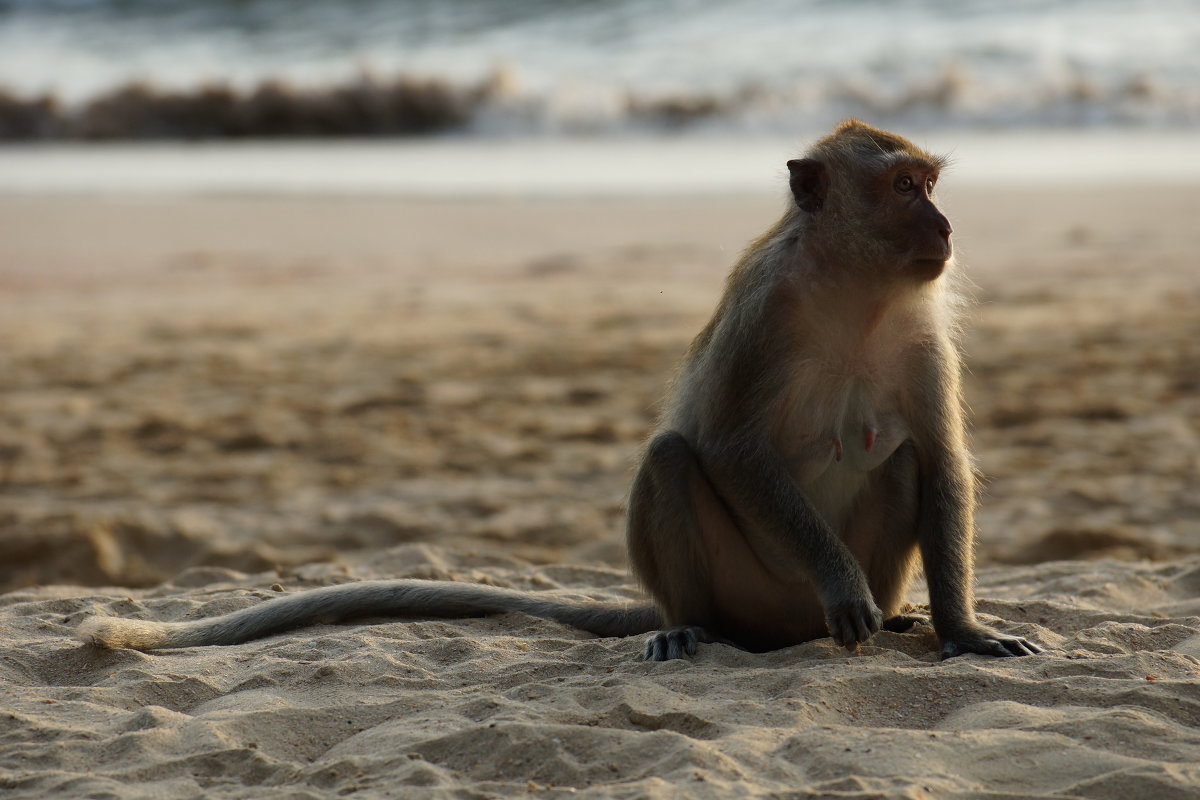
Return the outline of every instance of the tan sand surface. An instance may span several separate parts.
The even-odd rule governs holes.
[[[284,591],[376,576],[449,578],[601,599],[635,598],[620,542],[629,469],[673,365],[706,317],[737,250],[775,218],[781,197],[515,200],[2,198],[0,209],[0,592],[0,795],[16,797],[569,797],[1200,797],[1200,239],[1194,186],[948,188],[962,266],[978,286],[965,340],[976,452],[987,486],[980,517],[980,616],[1050,648],[1047,656],[1002,660],[970,656],[939,663],[931,629],[879,635],[853,656],[823,640],[761,656],[708,644],[693,662],[637,663],[638,641],[599,639],[529,617],[322,626],[249,644],[157,655],[96,651],[69,638],[87,613],[178,619],[223,613]]]

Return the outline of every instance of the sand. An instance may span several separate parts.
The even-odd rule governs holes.
[[[706,644],[692,662],[638,663],[639,640],[600,639],[527,616],[321,626],[244,645],[149,655],[84,647],[70,637],[78,620],[93,612],[169,620],[223,613],[285,591],[371,577],[423,577],[485,582],[572,597],[635,599],[620,540],[630,467],[672,367],[709,312],[736,251],[776,216],[779,196],[446,200],[280,198],[0,197],[0,592],[0,792],[6,797],[904,797],[1200,798],[1200,283],[1194,185],[999,187],[946,188],[963,267],[978,285],[965,339],[974,445],[987,485],[980,516],[978,611],[984,621],[1047,647],[1045,656],[1000,660],[972,655],[941,663],[931,629],[877,636],[853,656],[823,640],[760,656]]]

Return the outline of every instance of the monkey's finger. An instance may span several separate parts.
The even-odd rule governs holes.
[[[831,637],[837,645],[845,647],[850,644],[852,640],[848,626],[845,623],[842,615],[835,615],[827,618],[827,626]]]
[[[866,614],[858,613],[850,615],[854,626],[855,642],[864,642],[872,636],[877,627],[872,629],[873,616]]]
[[[827,621],[831,636],[838,645],[848,648],[855,648],[858,643],[870,637],[864,633],[868,625],[862,618],[852,612],[840,612]]]

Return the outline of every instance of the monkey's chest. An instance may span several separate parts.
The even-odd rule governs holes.
[[[849,383],[839,391],[792,409],[784,441],[780,441],[780,449],[786,456],[793,479],[813,505],[832,524],[845,513],[874,470],[881,468],[910,435],[910,430],[887,393],[871,390],[878,387]]]
[[[870,404],[858,404],[851,407],[837,419],[824,421],[806,435],[791,461],[792,478],[814,511],[834,530],[843,530],[853,507],[868,485],[872,473],[882,467],[908,437],[908,429],[901,417],[892,411],[878,409]]]
[[[836,471],[842,470],[852,473],[868,473],[883,465],[909,436],[909,431],[901,418],[894,411],[859,414],[852,414],[843,420],[839,430],[835,431],[831,446],[832,460],[830,467]]]

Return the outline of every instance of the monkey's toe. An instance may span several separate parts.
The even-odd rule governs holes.
[[[645,642],[642,659],[648,661],[664,661],[689,657],[695,654],[699,643],[710,638],[703,627],[685,625],[657,632],[648,637]]]
[[[1020,637],[998,637],[999,643],[1013,656],[1035,655],[1043,652],[1041,647]]]
[[[983,635],[951,639],[943,642],[942,651],[943,660],[968,653],[974,653],[999,657],[1015,657],[1038,654],[1044,652],[1041,647],[1020,637],[1009,637],[987,630]]]
[[[883,622],[881,628],[886,631],[896,633],[905,633],[909,631],[917,624],[930,624],[929,618],[921,615],[898,615],[887,619]]]

